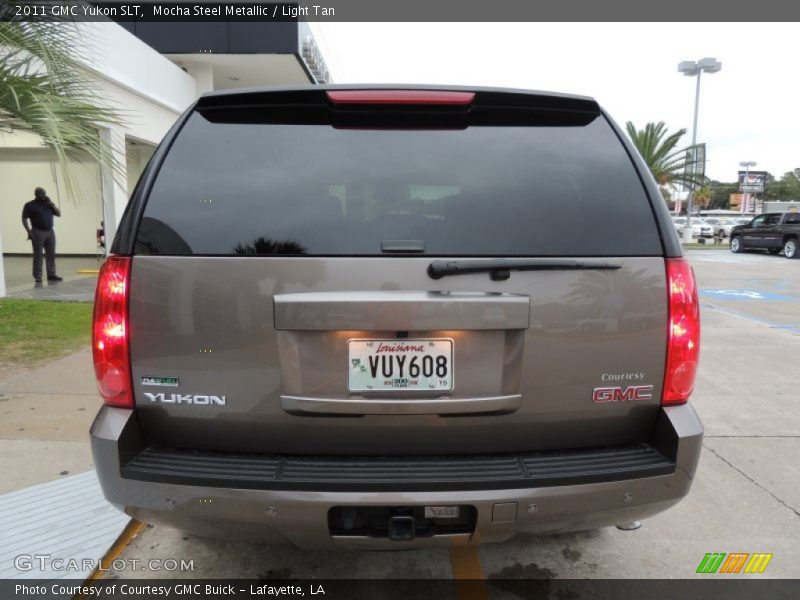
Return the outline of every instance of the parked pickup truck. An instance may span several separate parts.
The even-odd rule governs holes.
[[[737,253],[752,249],[765,249],[772,254],[782,253],[786,258],[797,258],[800,254],[798,247],[800,236],[800,213],[794,212],[787,212],[783,213],[766,213],[758,216],[748,223],[734,227],[731,231],[730,244],[732,252]]]

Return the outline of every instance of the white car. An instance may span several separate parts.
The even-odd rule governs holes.
[[[711,238],[714,234],[714,230],[712,226],[706,223],[700,217],[694,217],[691,222],[693,238]],[[679,236],[682,237],[687,221],[687,217],[673,217],[673,223]]]
[[[686,224],[686,217],[672,217],[673,224],[679,237],[682,237],[683,230]]]

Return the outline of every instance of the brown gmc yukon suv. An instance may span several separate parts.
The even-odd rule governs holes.
[[[103,404],[90,432],[96,466],[107,500],[138,519],[166,524],[204,535],[288,542],[304,547],[394,548],[507,539],[517,532],[553,532],[602,527],[647,518],[676,504],[690,489],[700,451],[703,428],[690,404],[699,352],[699,314],[695,283],[656,185],[637,152],[608,115],[590,98],[514,90],[335,86],[246,90],[205,95],[181,117],[154,154],[132,197],[97,285],[92,348]]]

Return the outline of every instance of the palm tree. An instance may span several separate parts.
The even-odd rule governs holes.
[[[674,133],[669,134],[665,122],[647,123],[644,129],[638,131],[632,122],[626,122],[626,131],[649,168],[658,185],[665,191],[669,187],[681,183],[694,187],[703,184],[703,177],[687,171],[686,152],[690,147],[676,149],[680,140],[686,133],[686,129],[681,129]]]
[[[106,125],[119,125],[121,114],[108,107],[94,92],[85,68],[78,60],[81,38],[79,25],[70,23],[0,22],[0,135],[5,132],[24,131],[38,135],[60,166],[68,187],[74,188],[75,177],[70,166],[70,160],[87,154],[102,165],[110,167],[116,178],[124,182],[125,166],[113,158],[100,137],[98,127]],[[0,14],[7,8],[5,0],[0,0]]]
[[[705,208],[708,203],[710,202],[713,195],[713,191],[707,182],[702,187],[694,192],[693,200],[694,204],[695,204],[701,208]]]

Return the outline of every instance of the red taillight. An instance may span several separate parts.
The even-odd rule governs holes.
[[[92,339],[94,367],[99,390],[106,404],[117,407],[134,408],[130,367],[128,317],[128,293],[131,258],[112,256],[107,259],[100,270],[95,296]]]
[[[666,269],[668,286],[669,320],[668,342],[666,367],[662,397],[662,405],[682,404],[687,401],[693,390],[699,359],[700,335],[700,322],[698,293],[692,268],[684,258],[666,259]]]
[[[384,104],[407,105],[459,105],[466,106],[473,102],[475,94],[471,92],[443,91],[434,90],[340,90],[326,92],[328,99],[335,104]]]

